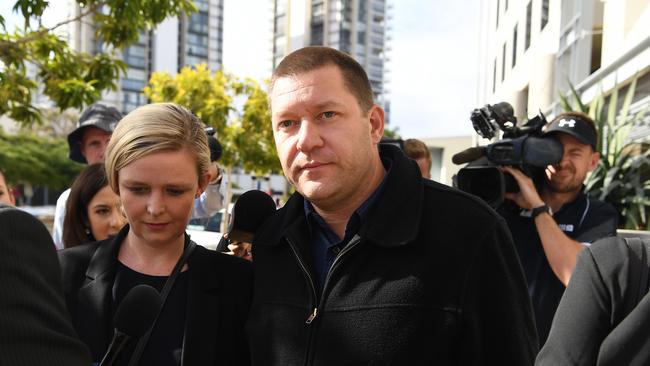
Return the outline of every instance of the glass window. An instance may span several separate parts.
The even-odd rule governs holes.
[[[512,55],[512,66],[513,68],[516,64],[517,56],[517,32],[518,24],[515,24],[515,26],[513,32],[513,36]]]
[[[528,1],[530,2],[527,5],[526,15],[526,19],[525,40],[525,50],[529,49],[531,38],[531,27],[532,5],[532,1]]]
[[[542,31],[545,27],[549,20],[549,0],[542,0],[541,17],[541,28],[540,28]]]

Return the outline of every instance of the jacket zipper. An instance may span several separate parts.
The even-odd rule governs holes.
[[[313,279],[299,255],[297,249],[293,243],[287,238],[286,239],[294,254],[296,258],[298,263],[302,270],[307,276],[309,285],[313,296],[313,301],[314,307],[313,311],[307,319],[306,324],[310,324],[317,315],[317,308],[319,299],[318,298],[315,287]]]
[[[323,296],[327,288],[331,275],[345,254],[351,251],[360,241],[360,237],[356,234],[334,260],[326,276],[326,278],[320,298],[317,298],[318,304],[314,309],[312,313],[307,320],[306,324],[311,325],[318,315],[318,310],[323,308],[325,300],[325,296]],[[308,341],[307,358],[305,364],[310,365],[314,362],[312,361],[314,345],[314,334],[316,330],[316,323],[312,326],[310,326]]]

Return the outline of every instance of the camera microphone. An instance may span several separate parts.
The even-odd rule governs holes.
[[[452,162],[457,165],[464,164],[473,161],[482,157],[486,154],[486,148],[482,146],[472,147],[464,150],[452,156]]]
[[[150,286],[146,285],[137,285],[131,289],[120,303],[115,313],[114,322],[115,329],[113,338],[106,353],[100,362],[100,366],[110,366],[115,364],[120,353],[128,342],[132,339],[137,339],[147,332],[154,322],[156,317],[160,310],[162,303],[160,296],[157,290]]]

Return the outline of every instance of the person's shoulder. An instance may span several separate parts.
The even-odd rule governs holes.
[[[201,246],[197,245],[195,254],[199,257],[201,261],[205,262],[210,265],[210,267],[223,272],[247,272],[251,271],[251,263],[245,259],[208,249]]]
[[[60,250],[57,252],[63,276],[67,277],[78,271],[83,271],[84,273],[88,266],[92,257],[102,242],[93,242],[73,247]]]
[[[592,209],[592,210],[610,214],[617,214],[617,212],[613,205],[605,201],[595,197],[588,195],[588,197],[589,203]]]
[[[27,212],[20,209],[14,206],[0,203],[0,217],[5,218],[13,218],[26,219],[30,221],[37,221],[37,219]]]
[[[57,206],[61,205],[65,206],[65,204],[71,192],[71,188],[68,188],[62,192],[59,196],[57,200]]]
[[[585,249],[585,255],[589,254],[604,274],[605,273],[611,273],[616,271],[628,263],[630,256],[630,252],[624,238],[614,236],[598,240]]]
[[[474,217],[477,219],[484,219],[490,221],[495,221],[499,219],[499,216],[493,208],[489,206],[486,202],[475,196],[456,188],[430,180],[424,179],[425,205],[425,209],[433,209],[446,215],[462,215],[466,221],[469,217]]]

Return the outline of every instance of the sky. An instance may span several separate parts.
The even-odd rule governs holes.
[[[402,138],[424,138],[467,135],[474,134],[469,117],[470,111],[477,107],[479,5],[480,0],[447,1],[439,0],[389,0],[390,7],[389,34],[391,36],[387,80],[391,108],[390,115],[390,128],[397,127]],[[261,80],[269,77],[271,72],[272,22],[272,0],[224,0],[224,26],[223,55],[224,69],[242,77],[246,76]],[[52,0],[48,18],[62,18],[68,14],[61,13],[65,0]],[[0,6],[0,13],[8,19],[9,26],[15,18],[9,17],[14,1],[2,0]]]
[[[479,0],[448,1],[438,0],[393,0],[388,2],[392,7],[389,34],[393,37],[390,43],[388,85],[391,106],[390,127],[397,127],[402,138],[423,138],[468,135],[474,134],[469,117],[471,110],[477,107],[478,48]],[[271,71],[272,14],[271,2],[267,0],[224,0],[224,69],[241,76],[248,76],[258,79],[268,78]]]

